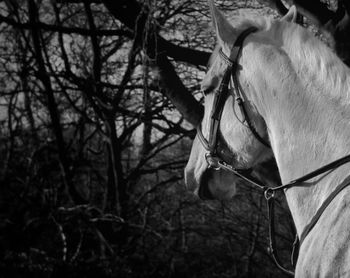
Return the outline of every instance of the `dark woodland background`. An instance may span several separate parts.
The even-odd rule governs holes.
[[[195,132],[193,128],[201,119],[202,110],[199,86],[211,50],[215,44],[206,1],[168,0],[0,0],[0,277],[251,277],[284,277],[274,265],[268,251],[268,236],[265,204],[262,194],[249,186],[240,187],[237,196],[230,202],[209,201],[203,202],[185,190],[183,171]],[[215,3],[230,17],[241,10],[277,17],[286,13],[288,6],[294,2],[300,12],[298,23],[328,37],[330,45],[345,63],[349,63],[349,1],[244,1],[222,0]],[[287,267],[293,236],[293,223],[282,195],[276,208],[278,226],[277,239],[279,251]],[[266,177],[278,183],[278,176],[273,167],[265,166]]]

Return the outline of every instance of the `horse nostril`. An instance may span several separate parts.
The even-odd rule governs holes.
[[[210,191],[209,187],[206,185],[208,184],[204,185],[201,184],[198,191],[198,195],[201,200],[212,200],[216,199],[214,197]]]
[[[204,173],[202,179],[200,183],[200,186],[198,191],[198,195],[200,199],[205,200],[213,200],[215,199],[209,188],[208,178],[208,174],[206,173]]]

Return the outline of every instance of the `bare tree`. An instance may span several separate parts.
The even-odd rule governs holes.
[[[98,276],[118,275],[171,276],[182,275],[208,277],[229,275],[266,273],[271,276],[281,276],[274,271],[266,247],[266,217],[260,212],[265,210],[257,193],[245,188],[235,201],[224,205],[217,202],[205,204],[187,194],[182,181],[182,172],[195,131],[193,127],[200,122],[203,111],[199,84],[215,41],[211,33],[206,1],[170,0],[119,0],[63,0],[57,1],[8,0],[0,2],[0,85],[0,141],[0,185],[0,242],[2,247],[0,268],[20,266],[37,274],[46,269],[86,270],[84,262],[88,260]],[[318,1],[305,2],[295,1],[304,23],[306,17],[320,28],[332,33],[338,55],[348,63],[347,3],[340,0],[335,8]],[[244,7],[260,8],[255,1],[226,1],[217,1],[221,8],[228,13]],[[279,217],[279,235],[284,250],[291,239],[289,218]],[[278,177],[273,161],[261,166],[260,173],[271,181],[278,182]],[[284,14],[287,10],[286,2],[259,1]],[[283,198],[280,213],[285,213]]]

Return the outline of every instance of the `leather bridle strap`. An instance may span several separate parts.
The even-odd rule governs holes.
[[[244,103],[241,92],[241,88],[237,77],[235,74],[232,74],[232,78],[234,85],[234,86],[236,89],[237,94],[236,96],[236,100],[241,112],[244,116],[244,120],[247,124],[250,130],[258,141],[266,147],[269,148],[271,148],[270,144],[265,141],[260,135],[257,131],[254,126],[251,122],[246,109]]]
[[[258,133],[249,119],[248,114],[244,106],[240,85],[236,76],[238,68],[238,64],[237,62],[242,50],[244,39],[250,34],[259,30],[255,27],[251,27],[240,33],[231,50],[232,55],[234,58],[232,59],[224,54],[220,48],[219,54],[223,60],[227,65],[221,82],[219,88],[215,92],[215,94],[209,121],[209,138],[206,139],[201,129],[201,124],[197,126],[197,131],[198,137],[201,143],[207,151],[206,155],[206,159],[210,168],[219,169],[220,167],[217,161],[222,160],[217,152],[217,139],[219,131],[219,126],[225,103],[229,95],[229,86],[230,80],[232,77],[234,89],[232,94],[235,98],[245,119],[244,119],[254,136],[263,144],[268,147],[270,147]]]
[[[331,170],[333,170],[341,166],[342,165],[350,162],[350,155],[347,155],[343,157],[323,166],[311,172],[288,183],[272,188],[268,188],[267,190],[272,191],[279,191],[285,189],[287,189],[291,187],[296,186],[301,183],[311,179]]]
[[[299,184],[324,173],[335,169],[342,165],[350,162],[350,155],[347,155],[307,174],[286,184],[281,185],[273,188],[269,188],[265,187],[264,194],[267,204],[269,224],[269,229],[270,251],[275,263],[281,270],[290,275],[294,276],[293,272],[283,267],[280,261],[276,252],[275,234],[274,221],[274,196],[276,191],[280,191],[292,187],[296,186]],[[293,244],[292,257],[291,255],[292,265],[295,263],[298,256],[298,250],[309,233],[316,224],[323,213],[328,206],[335,197],[345,188],[350,185],[350,177],[348,177],[340,184],[336,188],[326,199],[318,209],[315,214],[310,221],[305,227],[303,231],[300,236],[300,239],[296,234],[295,240]]]
[[[279,258],[277,253],[276,244],[275,230],[274,221],[274,196],[266,196],[266,193],[265,196],[267,203],[267,210],[269,222],[269,251],[277,267],[287,274],[294,276],[294,272],[284,267]],[[294,247],[292,253],[294,254]]]
[[[250,130],[258,141],[268,148],[271,148],[270,144],[263,139],[257,131],[254,126],[251,122],[244,104],[244,100],[240,83],[237,75],[238,69],[238,62],[237,62],[242,51],[243,42],[246,36],[253,32],[257,31],[257,27],[251,27],[246,30],[241,34],[245,36],[239,36],[234,45],[233,49],[236,53],[235,60],[230,62],[233,63],[233,68],[231,72],[231,75],[233,83],[234,91],[233,95],[235,98],[242,114],[244,116],[244,120],[248,126]],[[230,60],[220,49],[219,53],[224,60]]]
[[[231,68],[227,68],[224,73],[224,75],[218,91],[215,92],[215,98],[214,96],[213,106],[210,118],[210,125],[209,134],[208,151],[212,153],[215,153],[215,149],[217,144],[217,140],[220,121],[224,106],[228,96],[229,90],[228,91],[228,86],[230,79],[231,72]]]
[[[201,142],[204,147],[209,153],[214,154],[216,146],[220,120],[223,111],[224,105],[228,96],[228,87],[230,79],[232,67],[228,66],[224,73],[223,78],[217,91],[216,89],[213,103],[210,117],[209,138],[208,140],[205,138],[201,129],[200,124],[197,127],[197,133]]]
[[[328,206],[335,197],[345,188],[350,185],[350,177],[348,177],[340,184],[336,187],[336,188],[327,198],[322,204],[313,217],[309,223],[304,229],[300,236],[299,243],[300,247],[301,246],[304,240],[309,233],[316,224],[323,213]]]
[[[266,199],[268,212],[269,228],[270,251],[275,263],[281,270],[290,275],[294,275],[294,273],[283,266],[278,258],[276,251],[274,220],[274,208],[275,192],[290,188],[320,175],[326,172],[331,171],[345,164],[350,162],[350,155],[347,155],[303,176],[288,183],[275,187],[267,187],[261,182],[251,177],[227,164],[220,162],[220,166],[225,169],[244,179],[251,184],[263,190],[265,199]],[[292,261],[292,265],[296,258],[298,253],[297,251],[297,247],[301,246],[303,242],[312,229],[314,227],[325,210],[336,196],[345,188],[350,185],[350,177],[348,177],[340,184],[336,188],[326,199],[318,209],[310,221],[305,227],[299,238],[297,237],[293,244]]]

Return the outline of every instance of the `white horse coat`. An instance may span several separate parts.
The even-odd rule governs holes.
[[[238,76],[247,102],[250,117],[260,135],[269,139],[272,151],[262,145],[238,119],[236,104],[231,96],[226,102],[221,120],[220,129],[223,138],[237,158],[234,166],[243,168],[254,167],[273,155],[276,159],[282,182],[286,183],[350,153],[350,71],[331,50],[309,32],[292,22],[296,15],[294,6],[282,21],[243,22],[234,28],[210,2],[212,16],[219,44],[225,54],[229,57],[233,42],[242,31],[249,26],[256,26],[260,31],[247,36],[239,62],[241,69]],[[340,192],[330,204],[302,244],[296,268],[296,277],[350,277],[350,186]],[[334,170],[285,191],[286,196],[299,236],[317,210],[334,189],[339,184],[350,175],[350,164],[345,164]],[[191,190],[197,191],[201,183],[206,183],[212,195],[218,198],[231,198],[235,193],[235,176],[223,170],[204,175],[207,170],[207,164],[204,157],[205,151],[199,141],[195,139],[185,173],[186,182]],[[213,90],[219,85],[226,64],[217,56],[202,83],[202,89],[208,93],[205,99],[205,113],[202,124],[203,135],[208,137],[208,126],[213,98]]]

